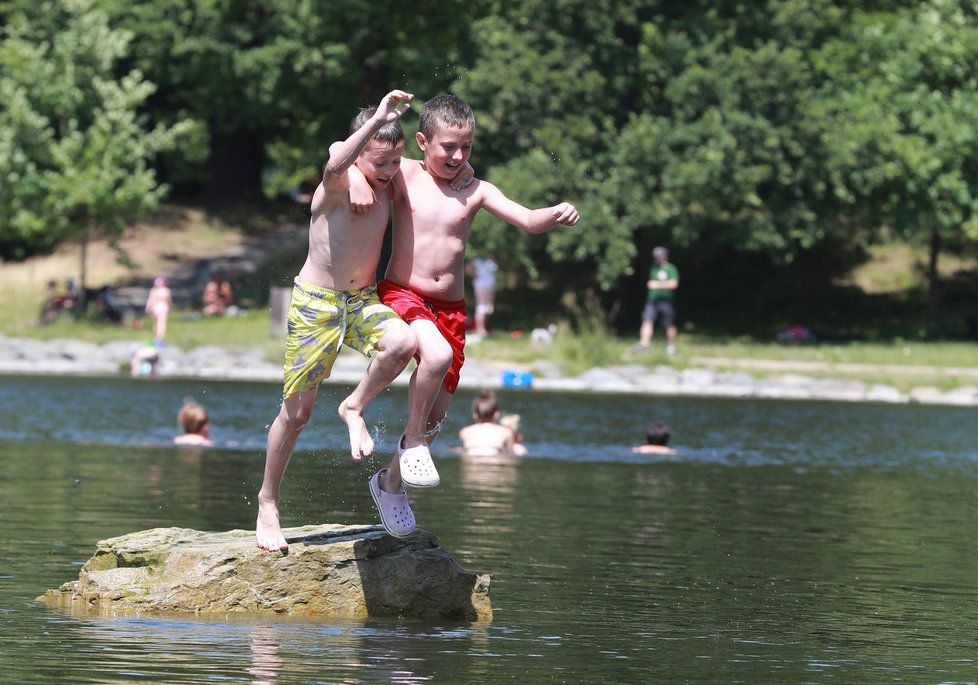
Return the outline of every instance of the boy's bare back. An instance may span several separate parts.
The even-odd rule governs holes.
[[[509,428],[493,422],[480,422],[462,428],[458,433],[462,443],[463,450],[471,454],[480,453],[492,453],[509,454],[513,453],[514,433]]]

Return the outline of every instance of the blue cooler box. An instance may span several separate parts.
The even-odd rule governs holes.
[[[502,372],[502,383],[505,388],[528,388],[532,386],[533,378],[533,374],[528,371],[508,370]]]

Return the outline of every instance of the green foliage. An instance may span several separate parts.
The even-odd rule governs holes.
[[[192,118],[208,130],[209,153],[181,170],[213,187],[222,184],[215,161],[227,153],[242,154],[243,141],[256,143],[247,151],[260,174],[243,180],[239,190],[261,190],[247,183],[262,182],[269,196],[320,176],[330,142],[345,132],[357,108],[375,103],[394,87],[416,91],[421,101],[448,87],[468,57],[468,23],[479,16],[485,3],[474,2],[431,5],[344,0],[337,2],[268,0],[260,3],[225,0],[162,0],[134,3],[124,0],[104,0],[102,4],[117,23],[139,36],[131,53],[136,65],[161,88],[151,107],[157,120],[170,121]],[[209,156],[210,170],[200,164]],[[223,168],[227,176],[239,170]]]
[[[0,113],[0,175],[9,181],[0,189],[0,243],[15,246],[51,245],[62,238],[83,235],[94,229],[109,235],[118,234],[125,222],[156,206],[164,189],[157,184],[150,162],[157,152],[170,146],[185,126],[148,128],[139,108],[155,89],[138,71],[118,74],[116,66],[126,56],[132,35],[109,27],[105,15],[89,0],[73,0],[62,3],[43,4],[12,18],[0,48],[0,91],[3,95]]]
[[[489,216],[479,216],[472,232],[471,251],[494,254],[521,278],[578,295],[594,287],[612,301],[646,271],[650,245],[661,242],[695,258],[704,271],[716,272],[734,255],[754,256],[783,268],[821,254],[851,255],[878,240],[929,241],[934,251],[973,249],[978,242],[978,136],[972,123],[978,116],[978,18],[969,0],[792,0],[667,2],[660,0],[487,0],[450,3],[188,0],[3,2],[4,44],[0,51],[0,176],[11,181],[0,188],[0,229],[7,252],[49,246],[88,220],[109,227],[160,197],[151,165],[167,147],[160,166],[167,178],[231,201],[263,189],[270,196],[319,176],[329,143],[344,134],[353,113],[396,86],[414,92],[419,102],[448,89],[472,103],[478,122],[473,167],[512,198],[534,208],[571,200],[582,212],[579,225],[527,237]],[[852,264],[842,258],[831,265],[838,277]]]
[[[937,226],[949,239],[978,238],[978,186],[974,183],[978,162],[978,135],[972,123],[978,115],[978,31],[972,3],[953,0],[933,0],[895,14],[858,13],[846,34],[824,48],[825,72],[843,86],[829,105],[837,123],[830,143],[849,184],[868,214],[876,212],[908,237]]]
[[[569,323],[562,326],[555,337],[550,357],[561,362],[566,372],[577,375],[588,369],[616,363],[621,357],[622,345],[613,332],[609,323],[608,316],[593,293],[586,293],[584,297],[574,303],[571,309],[572,314]]]

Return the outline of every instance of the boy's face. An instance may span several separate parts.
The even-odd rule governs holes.
[[[392,146],[386,143],[372,139],[367,144],[360,153],[356,161],[356,165],[364,175],[369,184],[376,189],[381,189],[387,186],[399,169],[404,148],[403,140]]]
[[[420,131],[416,135],[416,139],[424,155],[426,168],[435,176],[448,180],[453,179],[471,156],[474,128],[471,124],[461,128],[450,127],[439,122],[431,138],[426,138]]]

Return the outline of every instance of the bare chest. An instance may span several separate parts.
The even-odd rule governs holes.
[[[398,217],[429,233],[463,238],[467,235],[474,216],[478,208],[473,198],[462,191],[454,191],[442,188],[429,181],[417,185],[409,190],[403,208],[406,216]]]

